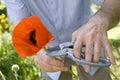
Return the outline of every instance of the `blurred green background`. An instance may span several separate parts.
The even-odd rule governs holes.
[[[39,71],[39,70],[36,65],[34,61],[34,55],[33,57],[29,57],[25,59],[20,57],[18,54],[17,55],[12,45],[11,39],[12,29],[13,31],[13,26],[9,24],[8,17],[6,12],[6,8],[4,4],[2,4],[4,3],[0,1],[0,80],[16,80],[18,79],[19,80],[40,80]],[[17,72],[17,79],[16,78],[15,76],[16,76],[15,72],[13,71],[12,70],[12,66],[15,65],[16,63],[19,67],[19,70]]]
[[[34,61],[34,57],[36,56],[25,58],[26,59],[19,57],[19,56],[15,51],[12,45],[11,39],[12,29],[13,31],[13,26],[9,24],[8,17],[6,12],[6,8],[3,2],[1,0],[0,3],[0,80],[15,80],[19,79],[17,80],[40,80],[40,76],[39,71],[40,71],[36,65]],[[110,68],[111,75],[113,79],[114,80],[120,80],[120,70],[119,72],[120,68],[120,25],[119,25],[114,28],[108,31],[108,37],[114,54],[116,58],[117,64],[118,65],[112,66]],[[14,71],[12,71],[12,67],[15,63],[16,64],[19,66],[19,70],[17,72],[17,79],[16,78],[15,76],[16,76]],[[92,6],[94,13],[99,7],[95,5],[94,5]],[[74,70],[73,72],[76,74],[76,73]],[[76,80],[77,80],[76,76],[75,79]]]

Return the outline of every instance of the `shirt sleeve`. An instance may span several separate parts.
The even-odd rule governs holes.
[[[105,1],[103,0],[92,0],[92,2],[99,6],[100,5]]]
[[[17,21],[20,21],[22,18],[30,16],[30,13],[25,4],[20,0],[4,0],[4,2],[7,8],[7,12],[11,23],[13,23]]]

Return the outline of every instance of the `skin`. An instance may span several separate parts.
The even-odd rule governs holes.
[[[35,60],[37,63],[38,64],[40,64],[37,66],[41,68],[41,70],[49,72],[63,71],[67,71],[68,70],[68,66],[67,68],[63,63],[62,60],[49,57],[45,55],[47,53],[43,50],[45,49],[43,49],[39,51]]]
[[[120,9],[119,11],[120,7],[119,5],[120,1],[116,0],[118,1],[110,0],[105,0],[105,1],[102,5],[102,7],[88,22],[79,29],[73,33],[72,38],[72,39],[75,43],[74,48],[74,53],[75,53],[74,55],[78,58],[80,58],[80,50],[82,46],[82,45],[86,45],[85,58],[86,61],[93,62],[98,62],[99,60],[100,55],[100,51],[102,47],[104,48],[112,64],[115,64],[115,59],[114,57],[111,49],[109,43],[107,36],[107,30],[108,30],[117,24],[120,18]],[[88,72],[90,71],[90,66],[85,65],[87,66],[85,66],[85,71]],[[93,56],[91,55],[94,54]],[[83,35],[85,36],[82,36]]]
[[[74,32],[73,31],[72,37],[72,41],[76,42],[75,43],[74,48],[74,53],[75,57],[80,58],[80,52],[83,44],[84,45],[86,46],[85,55],[85,60],[87,61],[94,62],[98,62],[100,56],[100,52],[102,47],[104,48],[112,64],[115,64],[115,59],[110,46],[109,43],[107,36],[107,31],[117,24],[119,22],[120,16],[120,0],[105,0],[101,7],[101,9],[93,16],[89,19],[89,21],[80,28]],[[62,71],[67,71],[68,69],[61,60],[52,58],[45,55],[45,51],[43,50],[42,50],[38,52],[36,57],[35,60],[35,61],[42,70],[47,72]],[[87,66],[84,67],[86,72],[89,72],[90,70],[90,66],[85,65]]]

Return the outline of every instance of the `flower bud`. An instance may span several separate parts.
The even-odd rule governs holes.
[[[19,66],[17,64],[13,64],[12,67],[12,71],[17,72],[19,70]]]

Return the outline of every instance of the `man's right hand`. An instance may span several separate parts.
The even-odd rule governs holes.
[[[49,56],[45,55],[46,53],[43,48],[42,50],[40,50],[37,54],[35,58],[35,61],[40,69],[46,72],[50,72],[63,71],[68,71],[68,67],[65,66],[63,62],[63,60],[56,59],[51,57],[47,57]]]

